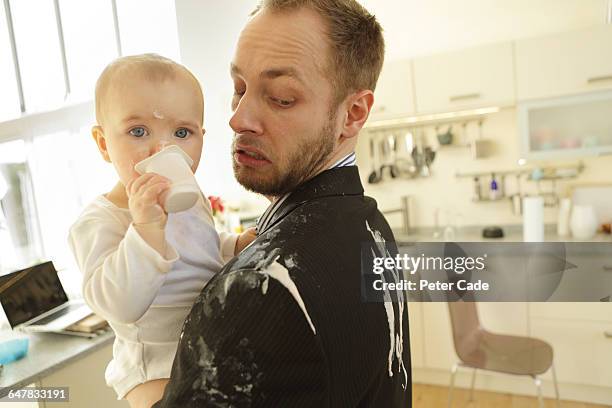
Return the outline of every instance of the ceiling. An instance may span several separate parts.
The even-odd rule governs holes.
[[[608,0],[359,0],[361,4],[376,15],[385,30],[388,59],[397,59],[429,54],[487,43],[531,37],[582,28],[606,23]]]

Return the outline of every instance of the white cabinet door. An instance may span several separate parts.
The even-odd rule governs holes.
[[[559,382],[595,385],[606,387],[612,387],[612,337],[606,337],[606,331],[612,336],[612,323],[592,322],[581,320],[571,320],[532,318],[531,323],[532,336],[549,342],[553,348],[554,362]],[[546,377],[551,378],[549,373]]]
[[[58,402],[45,404],[47,407],[60,408],[79,408],[83,407],[102,408],[130,408],[126,400],[118,400],[114,390],[106,385],[104,377],[106,366],[112,358],[112,345],[108,345],[75,361],[45,377],[41,381],[42,387],[69,387],[69,402]]]
[[[486,106],[509,105],[513,104],[515,99],[513,60],[513,43],[502,43],[414,59],[414,69],[417,112],[424,113],[450,111]]]
[[[559,96],[612,88],[612,25],[604,25],[592,29],[576,31],[549,36],[516,41],[516,51],[517,98],[521,100]]]
[[[448,304],[441,302],[424,303],[422,303],[423,311],[423,331],[424,333],[425,367],[445,370],[449,371],[458,360],[455,352],[448,308]]]
[[[384,65],[376,87],[374,103],[371,114],[372,120],[393,118],[414,115],[415,111],[412,71],[412,64],[411,60],[398,60],[396,61],[386,61]]]
[[[411,361],[412,367],[424,367],[424,344],[423,340],[424,336],[423,327],[422,303],[416,302],[408,302],[409,327],[411,354]]]
[[[612,323],[612,303],[608,302],[553,302],[542,302],[540,303],[532,303],[530,306],[530,315],[532,318],[555,319],[572,319],[588,321],[596,321]]]

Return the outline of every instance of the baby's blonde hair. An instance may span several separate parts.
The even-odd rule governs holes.
[[[108,64],[99,77],[96,83],[95,94],[95,103],[96,119],[98,123],[102,125],[104,100],[114,81],[121,76],[128,73],[137,72],[149,81],[159,82],[168,79],[173,79],[179,71],[187,73],[193,80],[197,89],[203,104],[203,93],[199,82],[195,76],[184,66],[168,58],[152,53],[143,54],[121,57]]]

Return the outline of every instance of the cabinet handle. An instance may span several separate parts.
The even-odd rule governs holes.
[[[612,331],[604,331],[604,336],[607,338],[612,339]]]
[[[481,94],[479,93],[473,93],[469,94],[457,95],[449,97],[450,102],[454,102],[467,99],[476,99],[481,97]]]
[[[606,75],[608,76],[604,76],[592,77],[587,79],[587,83],[589,84],[606,81],[612,81],[612,75]]]

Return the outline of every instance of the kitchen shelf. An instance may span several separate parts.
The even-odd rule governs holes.
[[[537,180],[531,180],[535,181],[556,180],[573,178],[579,175],[585,168],[584,164],[582,161],[576,164],[564,165],[554,165],[538,167],[522,167],[519,169],[497,170],[473,172],[455,172],[455,178],[469,178],[490,176],[491,174],[495,174],[496,176],[521,175],[531,175],[533,171],[539,169],[545,172],[548,171],[553,171],[561,169],[576,169],[577,171],[576,175],[570,176],[544,176]]]
[[[392,119],[377,120],[365,123],[364,129],[370,130],[383,129],[399,128],[449,124],[461,121],[477,120],[487,115],[499,112],[503,108],[497,107],[491,107],[443,113],[411,116]]]

